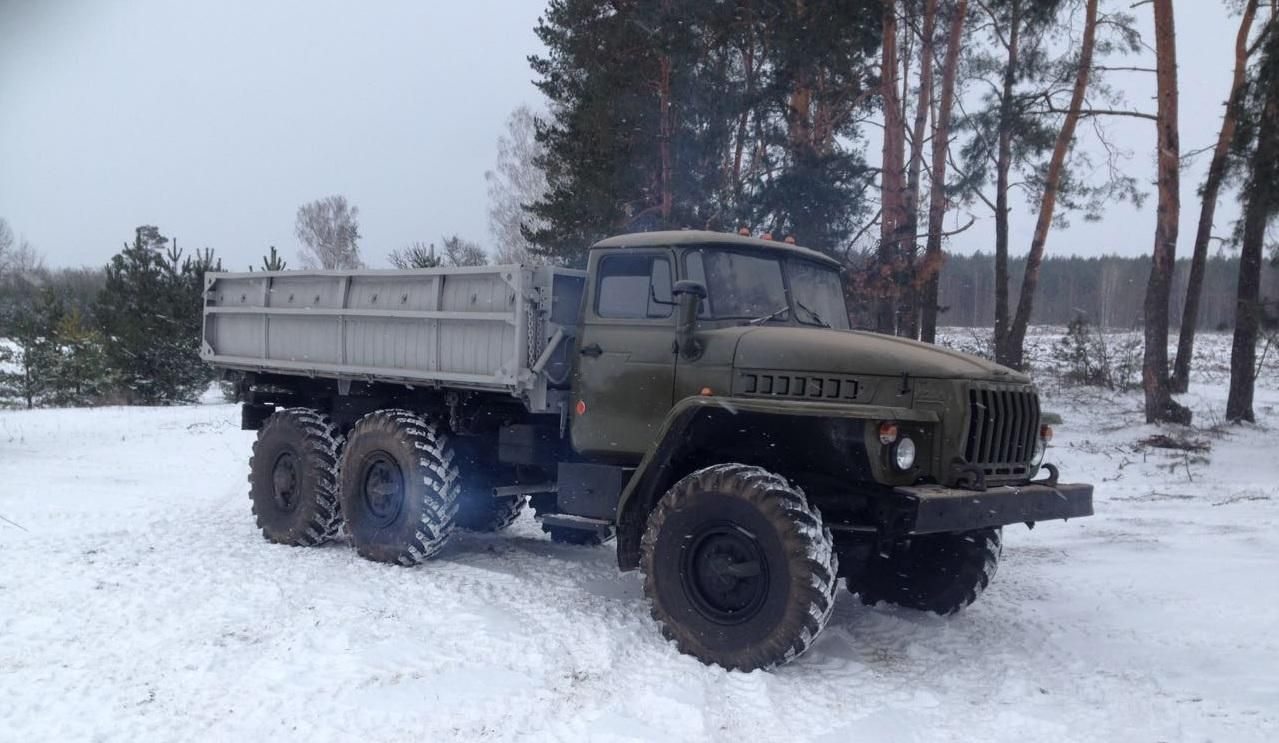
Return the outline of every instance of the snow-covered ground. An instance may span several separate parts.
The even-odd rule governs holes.
[[[1202,456],[1136,446],[1156,429],[1142,424],[1139,395],[1061,390],[1044,381],[1047,407],[1064,415],[1051,455],[1068,477],[1097,483],[1096,517],[1007,529],[1005,556],[996,581],[976,605],[950,619],[890,608],[868,608],[843,593],[827,631],[808,655],[776,672],[729,673],[678,654],[649,618],[638,575],[616,573],[613,549],[552,545],[527,515],[501,536],[462,535],[436,562],[403,570],[360,560],[345,543],[299,550],[267,544],[253,527],[244,481],[252,433],[240,432],[235,406],[0,411],[0,741],[375,740],[672,740],[901,741],[1173,740],[1268,741],[1279,739],[1279,381],[1268,371],[1258,391],[1259,425],[1198,432],[1213,448]],[[1226,384],[1216,362],[1185,397],[1204,427],[1221,418]],[[1207,358],[1223,360],[1230,338],[1209,335],[1201,343]]]

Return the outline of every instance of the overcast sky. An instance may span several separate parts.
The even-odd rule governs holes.
[[[525,58],[540,47],[531,29],[545,4],[539,0],[468,0],[464,2],[326,2],[319,0],[64,1],[0,0],[0,214],[56,266],[102,264],[140,224],[155,224],[187,248],[214,247],[230,269],[254,264],[272,243],[296,266],[295,211],[299,204],[328,194],[343,193],[361,209],[362,249],[371,265],[384,265],[388,250],[455,232],[489,245],[484,171],[492,166],[496,139],[513,107],[539,101]],[[1187,151],[1213,143],[1229,79],[1236,23],[1216,0],[1176,0],[1181,60],[1182,146]],[[1114,208],[1100,225],[1081,222],[1050,237],[1049,253],[1148,253],[1153,243],[1154,202],[1141,211]],[[1127,120],[1110,123],[1115,138],[1135,153],[1128,170],[1148,186],[1153,177],[1153,122]],[[1181,255],[1188,254],[1198,209],[1195,191],[1207,163],[1203,157],[1184,175]],[[1133,107],[1153,111],[1153,75],[1132,75],[1113,80],[1127,89]],[[1014,201],[1014,251],[1025,252],[1034,218],[1021,200]],[[991,221],[987,217],[952,246],[965,251],[990,247]],[[1238,212],[1229,193],[1218,217],[1219,232]],[[1136,11],[1149,34],[1149,4]]]

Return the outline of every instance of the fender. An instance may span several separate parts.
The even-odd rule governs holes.
[[[691,443],[689,434],[699,422],[723,414],[752,416],[757,426],[760,415],[779,424],[794,423],[798,419],[814,426],[819,420],[860,422],[889,420],[923,425],[936,424],[940,419],[936,411],[873,405],[862,405],[801,400],[777,400],[733,397],[700,396],[685,398],[673,406],[660,427],[654,440],[622,492],[617,505],[618,545],[617,551],[619,567],[624,571],[636,569],[639,563],[639,546],[648,513],[665,491],[680,477],[686,474],[679,465],[682,453]],[[877,459],[872,457],[870,464],[874,479],[887,485],[898,484],[877,466]],[[866,443],[873,441],[869,433],[863,433]],[[723,461],[740,461],[730,458]]]

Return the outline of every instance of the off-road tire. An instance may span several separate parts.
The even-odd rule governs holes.
[[[832,539],[819,511],[808,503],[802,491],[780,476],[759,467],[726,463],[702,469],[680,480],[662,497],[650,515],[641,543],[645,591],[651,603],[651,614],[681,651],[708,663],[745,671],[776,666],[798,657],[811,646],[828,621],[834,606],[838,567]]]
[[[973,603],[993,580],[1002,551],[1002,530],[996,527],[968,532],[935,534],[914,537],[896,548],[888,558],[875,557],[862,574],[848,580],[848,589],[858,594],[863,603],[873,606],[881,601],[894,605],[949,616]]]
[[[358,553],[367,559],[406,566],[416,565],[436,555],[443,548],[454,527],[458,495],[457,470],[449,438],[441,427],[408,410],[389,409],[373,412],[360,419],[349,432],[341,461],[342,505],[347,530]]]
[[[496,498],[492,495],[494,486],[511,484],[517,480],[515,468],[495,461],[495,457],[487,456],[486,448],[496,449],[496,436],[491,441],[485,440],[476,441],[454,440],[455,462],[459,471],[458,509],[455,521],[458,528],[476,532],[498,532],[510,526],[519,516],[525,507],[526,496]]]
[[[327,417],[312,409],[294,408],[275,411],[258,431],[249,466],[250,499],[257,526],[268,541],[295,546],[315,546],[336,535],[342,521],[339,502],[338,465],[342,440]]]
[[[464,484],[461,488],[458,510],[455,521],[458,528],[475,532],[497,532],[505,529],[521,516],[527,499],[523,496],[496,498],[491,495],[491,487],[481,490],[475,489]]]

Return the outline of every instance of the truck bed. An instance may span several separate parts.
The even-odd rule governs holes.
[[[211,273],[206,277],[202,357],[216,367],[240,371],[505,392],[523,399],[532,412],[549,412],[555,405],[553,392],[567,380],[567,341],[574,336],[585,273],[550,266],[503,265],[405,270],[307,271]]]

